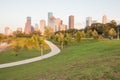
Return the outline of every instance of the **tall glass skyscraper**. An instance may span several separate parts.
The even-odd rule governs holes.
[[[40,29],[41,35],[44,35],[44,30],[46,25],[46,21],[44,20],[40,20]]]
[[[48,26],[52,28],[53,30],[54,32],[55,30],[55,24],[56,18],[54,17],[52,12],[49,12],[48,15]]]
[[[30,34],[32,29],[31,26],[31,17],[27,17],[27,20],[25,24],[25,34]]]
[[[105,24],[107,23],[107,16],[105,14],[102,19],[102,23]]]
[[[74,29],[74,16],[72,15],[70,16],[69,17],[69,29]]]
[[[48,12],[48,26],[50,26],[50,21],[51,23],[50,19],[53,15],[53,13],[52,12]]]
[[[86,26],[91,26],[92,22],[92,17],[87,17],[86,20]]]

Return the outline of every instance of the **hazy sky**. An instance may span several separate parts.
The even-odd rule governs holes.
[[[82,25],[77,25],[80,24],[84,24],[86,19],[86,17],[91,16],[93,20],[97,20],[101,21],[103,15],[105,14],[107,15],[109,20],[114,19],[119,20],[120,22],[120,0],[0,0],[0,32],[2,32],[4,31],[4,27],[8,26],[13,29],[15,30],[18,27],[22,27],[24,30],[24,26],[26,19],[27,16],[31,16],[32,18],[32,25],[34,26],[35,22],[36,23],[40,24],[39,23],[40,20],[43,19],[47,20],[47,13],[49,12],[53,12],[54,16],[57,17],[61,18],[65,24],[68,24],[68,16],[70,15],[74,15],[75,17],[75,23],[78,28],[85,27]]]

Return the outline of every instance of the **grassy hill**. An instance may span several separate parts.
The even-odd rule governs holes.
[[[40,61],[24,65],[9,68],[1,69],[0,70],[0,80],[120,80],[120,41],[114,40],[92,41],[94,40],[83,40],[85,41],[81,41],[78,45],[78,43],[72,43],[68,46],[65,47],[61,52],[61,53],[53,57]]]
[[[31,58],[37,57],[41,55],[40,50],[34,49],[28,49],[22,48],[24,49],[20,49],[18,53],[17,51],[18,56],[16,56],[16,52],[12,49],[9,49],[5,51],[1,52],[0,53],[0,64],[12,62],[23,60]],[[45,45],[44,54],[48,53],[49,51],[50,53],[50,49],[48,45]]]

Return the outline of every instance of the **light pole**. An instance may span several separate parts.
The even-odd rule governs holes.
[[[117,40],[119,40],[119,25],[117,28]]]

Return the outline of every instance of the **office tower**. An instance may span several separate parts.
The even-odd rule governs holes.
[[[66,29],[66,25],[65,24],[61,24],[60,26],[60,30],[58,31],[65,31]]]
[[[60,30],[60,25],[62,24],[62,20],[59,18],[57,18],[56,21],[55,28],[55,32]]]
[[[9,27],[5,27],[5,35],[7,36],[12,35],[12,31]]]
[[[102,23],[105,24],[107,23],[107,16],[105,14],[102,19]]]
[[[32,29],[31,26],[31,17],[27,17],[27,20],[25,24],[25,32],[24,30],[25,34],[30,34]]]
[[[31,32],[34,32],[34,28],[35,27],[31,26]]]
[[[92,20],[92,24],[97,23],[99,22],[96,20]]]
[[[35,24],[34,31],[37,32],[39,31],[39,27],[38,24]]]
[[[72,15],[70,16],[69,17],[69,29],[74,29],[74,16]]]
[[[41,35],[44,35],[44,30],[46,25],[46,21],[44,20],[40,20],[40,29]]]
[[[17,30],[17,32],[22,32],[22,28],[20,27],[18,27]]]
[[[67,25],[65,25],[65,30],[67,30]]]
[[[48,15],[48,26],[51,27],[51,30],[52,28],[55,33],[55,24],[56,18],[54,17],[52,12],[49,12]]]
[[[86,26],[91,26],[92,22],[92,17],[87,17],[86,20]]]
[[[52,12],[48,12],[48,26],[50,26],[50,21],[51,23],[50,19],[53,15],[53,13]]]

